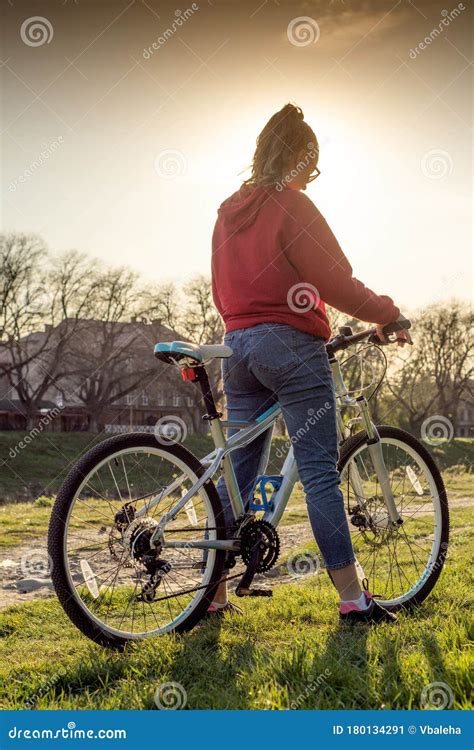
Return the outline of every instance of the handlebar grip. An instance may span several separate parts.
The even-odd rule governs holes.
[[[384,335],[388,335],[402,330],[407,330],[411,328],[411,321],[408,319],[401,319],[403,320],[398,320],[388,324],[383,327],[383,331]]]

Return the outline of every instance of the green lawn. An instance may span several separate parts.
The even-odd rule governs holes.
[[[297,584],[277,586],[273,599],[243,600],[244,616],[201,625],[185,636],[167,636],[132,646],[121,654],[102,650],[77,632],[54,600],[34,602],[9,609],[0,615],[0,705],[4,708],[24,708],[35,693],[36,708],[127,709],[155,707],[153,696],[158,685],[171,681],[180,683],[187,696],[187,708],[255,708],[264,709],[301,708],[388,708],[419,708],[422,690],[432,682],[445,682],[454,697],[453,708],[468,709],[472,686],[469,681],[470,656],[467,648],[472,590],[471,570],[466,563],[472,541],[472,510],[458,509],[452,513],[452,538],[445,571],[425,605],[412,615],[401,615],[397,626],[351,630],[338,628],[336,616],[336,597],[324,574]]]
[[[67,473],[82,454],[111,435],[87,433],[62,433],[44,432],[39,434],[28,444],[21,448],[21,441],[24,441],[26,433],[14,431],[0,432],[0,505],[5,502],[27,500],[43,495],[56,494]],[[185,445],[200,457],[212,450],[211,440],[209,436],[198,434],[188,436]]]
[[[53,499],[41,497],[35,502],[29,502],[9,503],[0,507],[0,550],[14,546],[27,543],[28,539],[34,539],[47,534]],[[449,501],[454,502],[459,498],[470,498],[474,500],[474,475],[466,473],[454,474],[447,472],[444,476]],[[307,520],[307,514],[305,498],[300,484],[298,482],[292,495],[282,520],[283,524],[294,523]]]
[[[29,698],[39,708],[154,708],[153,693],[163,682],[178,682],[186,692],[188,708],[419,708],[422,689],[432,682],[445,682],[454,695],[454,708],[468,708],[470,694],[468,640],[471,573],[467,563],[472,535],[472,510],[463,507],[466,498],[473,497],[473,474],[459,466],[471,467],[474,457],[474,440],[460,439],[431,449],[442,469],[452,507],[452,534],[447,566],[433,594],[413,616],[402,614],[396,627],[351,631],[337,627],[337,598],[324,573],[296,584],[281,584],[275,588],[273,599],[243,600],[244,617],[228,618],[219,623],[206,623],[183,637],[168,636],[132,646],[122,654],[108,652],[92,644],[73,627],[54,599],[33,601],[0,612],[0,704],[4,708],[27,707]],[[8,556],[8,549],[45,535],[51,511],[50,501],[3,503],[28,496],[55,495],[69,467],[85,449],[103,437],[86,434],[43,434],[12,458],[9,452],[24,435],[18,433],[0,433],[0,546]],[[290,524],[307,519],[303,493],[297,485],[282,523]],[[198,456],[210,451],[210,439],[192,435],[187,444]],[[275,451],[283,440],[276,439],[269,471],[278,471]]]
[[[32,442],[23,448],[19,448],[20,443],[25,437],[25,433],[11,431],[0,433],[0,504],[10,501],[30,500],[41,495],[52,495],[56,494],[66,474],[82,454],[97,442],[108,436],[87,433],[42,433],[36,436]],[[448,443],[437,446],[428,446],[435,457],[441,469],[460,464],[471,468],[474,464],[474,439],[457,438]],[[187,438],[185,445],[198,456],[202,457],[212,449],[210,436],[194,434]],[[277,473],[283,460],[277,457],[279,447],[281,456],[287,453],[286,439],[278,437],[273,440],[271,457],[268,469],[269,473]]]

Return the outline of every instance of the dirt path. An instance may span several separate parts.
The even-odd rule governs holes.
[[[54,596],[46,547],[46,537],[32,540],[26,545],[6,549],[0,562],[0,609],[37,599],[46,599]],[[270,572],[255,577],[254,584],[260,588],[271,588],[277,584],[293,582],[314,574],[319,569],[319,561],[309,554],[287,559],[289,562],[279,563]],[[308,521],[279,527],[281,547],[280,558],[286,559],[291,551],[313,541],[313,537]],[[473,498],[463,497],[450,500],[450,509],[472,506]],[[110,557],[107,548],[102,556],[96,559],[98,566],[105,570],[110,566]],[[84,581],[78,562],[73,573],[73,578],[78,581]],[[242,571],[244,566],[240,565],[230,571],[231,575]],[[231,591],[237,584],[238,578],[230,581]]]
[[[54,596],[54,592],[49,574],[49,563],[46,548],[46,538],[31,540],[27,546],[13,547],[5,551],[5,556],[0,562],[0,609],[37,599],[46,599]],[[304,522],[280,528],[281,555],[287,556],[290,551],[313,539],[312,533],[308,523]],[[285,565],[281,568],[278,566],[266,575],[257,576],[255,580],[259,587],[268,588],[274,586],[283,575],[287,581],[301,578],[305,570],[304,564],[311,569],[310,560],[305,558],[299,566],[295,567],[295,573]],[[238,566],[230,572],[234,573],[242,571],[244,566]],[[235,588],[237,580],[230,583],[231,589]],[[303,573],[298,572],[302,566]],[[316,561],[313,565],[313,571],[316,566]],[[79,570],[77,576],[80,581]]]

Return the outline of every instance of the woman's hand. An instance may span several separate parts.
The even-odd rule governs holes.
[[[408,330],[401,330],[397,331],[395,335],[398,346],[403,347],[407,344],[414,345]],[[376,325],[376,336],[380,339],[382,343],[387,343],[387,339],[383,332],[384,326],[382,325]],[[406,319],[401,314],[397,321],[402,321]]]

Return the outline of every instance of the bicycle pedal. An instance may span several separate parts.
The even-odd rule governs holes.
[[[238,597],[273,597],[273,591],[268,589],[247,588],[238,586],[235,593]]]

